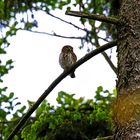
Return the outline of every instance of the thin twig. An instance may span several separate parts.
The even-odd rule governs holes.
[[[105,38],[98,36],[98,38],[106,42],[111,42]]]
[[[16,134],[22,127],[29,118],[31,115],[38,107],[41,103],[49,94],[62,80],[74,70],[87,61],[96,55],[110,48],[114,47],[117,43],[117,41],[113,41],[111,42],[106,44],[102,46],[101,47],[94,50],[87,54],[78,61],[67,71],[65,71],[56,78],[45,91],[38,99],[35,103],[27,112],[21,119],[14,129],[9,136],[7,140],[12,140],[13,138]]]
[[[50,33],[38,31],[29,30],[21,29],[22,30],[28,31],[34,33],[43,34],[51,36],[59,37],[69,39],[85,39],[83,37],[79,37],[69,36],[65,36],[54,33],[56,32]]]
[[[108,137],[104,137],[93,139],[91,140],[113,140],[113,136],[106,136]]]
[[[111,17],[107,17],[103,15],[99,15],[86,13],[75,11],[66,11],[66,15],[74,16],[79,17],[91,19],[96,20],[103,22],[114,24],[116,25],[119,24],[119,20],[116,18]]]
[[[63,19],[53,15],[54,14],[52,14],[48,12],[47,11],[48,16],[49,14],[50,16],[55,18],[61,21],[70,25],[71,25],[79,30],[79,29],[83,31],[84,31],[88,32],[86,31],[90,32],[85,28],[82,28],[72,23],[65,20],[63,20]]]
[[[109,65],[117,76],[117,69],[109,57],[106,52],[102,52],[102,54],[107,62],[108,62]],[[96,31],[97,30],[94,30],[94,34],[95,42],[97,48],[100,47],[99,40],[98,42],[98,37]]]
[[[116,75],[117,75],[117,69],[107,54],[108,53],[102,52],[102,54],[107,62],[108,62],[109,66],[110,66]]]

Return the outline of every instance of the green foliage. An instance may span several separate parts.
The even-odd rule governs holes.
[[[6,61],[6,64],[2,65],[1,63],[0,66],[0,82],[3,82],[2,77],[3,76],[6,74],[8,74],[9,70],[13,68],[12,63],[14,62],[11,60]]]
[[[71,4],[71,0],[62,1],[60,0],[29,0],[31,1],[23,0],[11,0],[13,1],[6,0],[2,1],[2,0],[0,2],[0,11],[1,9],[0,16],[0,23],[3,27],[8,25],[10,21],[14,19],[15,21],[17,18],[17,14],[25,14],[26,12],[27,17],[22,17],[21,21],[19,22],[22,22],[26,24],[29,22],[29,18],[28,14],[30,11],[30,19],[33,19],[34,17],[34,11],[43,11],[47,13],[48,12],[51,10],[55,10],[57,8],[62,9],[64,6],[69,4],[70,2]],[[34,26],[33,24],[32,27]]]
[[[17,99],[19,98],[15,97],[15,96],[13,92],[9,93],[7,93],[7,87],[0,87],[0,139],[6,139],[11,131],[12,131],[14,126],[16,125],[20,118],[22,116],[25,109],[25,106],[21,107],[21,109],[19,105],[21,104]],[[5,31],[1,37],[0,40],[0,55],[6,54],[5,47],[6,49],[9,45],[8,38],[11,36],[15,35],[17,30],[16,28],[16,24],[12,24],[14,25],[9,26],[9,30]],[[13,67],[13,61],[10,59],[5,62],[2,62],[2,60],[0,60],[0,81],[2,84],[3,80],[3,76],[9,73],[9,69],[10,71]],[[12,118],[10,122],[9,121],[9,117]],[[20,109],[15,109],[18,107]],[[1,7],[1,3],[0,1],[0,5]]]
[[[98,23],[98,27],[96,24],[97,22],[94,20],[82,18],[80,18],[81,23],[84,25],[90,25],[90,28],[89,33],[88,31],[85,37],[87,38],[84,41],[87,43],[91,43],[93,45],[98,46],[98,43],[96,39],[94,41],[93,38],[95,38],[99,39],[100,37],[99,33],[101,32],[99,31],[105,31],[106,35],[104,38],[106,40],[116,39],[116,29],[114,25],[112,25],[102,22]],[[114,2],[117,0],[108,1],[110,0],[87,0],[83,2],[82,0],[78,0],[73,4],[75,6],[79,6],[81,11],[87,13],[91,13],[100,15],[111,16],[115,16],[117,15],[116,11],[114,14]]]
[[[7,93],[7,87],[0,87],[0,139],[6,139],[6,138],[9,134],[13,128],[14,125],[18,123],[16,122],[19,121],[19,115],[22,116],[23,114],[23,112],[20,112],[20,109],[17,110],[14,108],[18,107],[19,109],[20,102],[17,101],[18,98],[15,97],[13,92],[9,93]],[[6,49],[9,45],[8,38],[11,36],[15,35],[15,34],[17,30],[15,26],[17,26],[14,24],[8,27],[4,30],[1,28],[2,35],[1,33],[0,38],[0,55],[6,54],[5,47]],[[4,62],[0,59],[0,81],[2,84],[3,80],[3,76],[9,73],[9,69],[10,71],[13,67],[13,61],[10,59]],[[3,20],[5,19],[1,17],[3,13],[1,8],[3,7],[3,1],[0,1],[0,11],[1,9],[0,18],[1,18],[0,21]],[[5,27],[3,23],[1,21],[0,23],[0,27]],[[12,122],[9,122],[9,117],[13,118],[14,119],[10,121]],[[13,124],[11,125],[9,125],[9,123]]]
[[[104,91],[102,87],[98,87],[97,91],[96,92],[95,101],[91,99],[86,100],[82,97],[78,99],[75,99],[73,94],[70,95],[62,91],[58,93],[57,101],[58,105],[55,109],[55,107],[50,105],[47,101],[44,101],[36,111],[36,116],[33,121],[33,123],[28,124],[22,131],[21,135],[24,140],[30,140],[28,139],[39,140],[66,140],[64,139],[71,140],[75,140],[79,139],[82,140],[86,140],[94,138],[99,137],[110,135],[112,134],[113,128],[111,106],[112,101],[114,98],[114,94],[112,94],[108,91],[106,90]],[[102,94],[106,94],[105,98]]]
[[[5,139],[13,129],[14,126],[16,125],[20,118],[22,116],[25,109],[25,106],[24,106],[20,108],[20,106],[18,105],[22,104],[16,100],[19,98],[15,97],[14,98],[14,94],[12,91],[10,94],[6,94],[7,87],[3,88],[0,88],[0,139]],[[8,118],[8,117],[12,118],[10,122]],[[19,109],[16,109],[15,111],[15,106],[16,108],[18,107]]]

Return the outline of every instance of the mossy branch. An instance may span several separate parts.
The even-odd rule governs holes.
[[[108,16],[93,14],[94,13],[90,14],[92,13],[86,13],[75,11],[71,11],[67,10],[65,14],[67,15],[74,16],[78,17],[91,19],[96,20],[103,22],[109,23],[117,25],[119,24],[119,19],[111,17],[106,17]]]
[[[117,41],[113,41],[111,42],[106,44],[94,50],[87,54],[78,61],[67,71],[65,71],[56,78],[45,91],[38,99],[35,103],[27,112],[21,119],[16,126],[9,136],[7,140],[12,140],[13,138],[16,134],[22,127],[29,118],[31,115],[38,107],[41,103],[50,93],[60,82],[74,70],[87,61],[93,57],[108,49],[113,47],[117,45]]]

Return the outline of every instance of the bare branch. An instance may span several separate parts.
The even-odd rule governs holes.
[[[103,55],[105,59],[108,63],[112,69],[115,73],[117,76],[117,69],[113,63],[105,52],[102,52],[102,56]]]
[[[119,24],[119,20],[116,18],[111,17],[107,17],[103,15],[99,15],[86,13],[75,11],[66,11],[66,15],[74,16],[79,17],[91,19],[96,20],[103,22],[114,24],[116,25]]]
[[[106,42],[110,42],[110,41],[102,37],[98,36],[98,38]]]
[[[93,139],[91,140],[113,140],[113,136],[109,136],[105,137]]]
[[[33,32],[34,33],[43,34],[51,36],[59,37],[69,39],[84,39],[84,37],[79,37],[69,36],[65,36],[54,33],[56,32],[50,33],[38,31],[28,30],[24,30],[26,31]],[[25,29],[21,29],[23,30]]]
[[[117,69],[109,57],[106,52],[102,52],[102,54],[107,62],[108,62],[109,65],[117,76]],[[95,40],[96,47],[100,47],[100,45],[98,40],[98,36],[96,34],[95,37],[96,35]]]
[[[87,54],[79,60],[67,71],[65,71],[56,78],[45,91],[38,99],[35,103],[27,112],[21,119],[14,129],[9,136],[7,140],[12,140],[13,138],[16,134],[21,128],[29,118],[31,115],[38,107],[41,103],[49,94],[62,80],[74,70],[87,61],[98,54],[110,48],[114,47],[117,43],[117,41],[113,41],[111,42],[106,44],[94,50]]]
[[[86,31],[90,32],[85,28],[82,28],[72,23],[62,19],[56,16],[55,16],[52,14],[48,12],[47,11],[48,16],[49,14],[50,16],[60,20],[61,21],[70,25],[71,25],[79,30],[79,29],[83,31],[84,31],[88,32]]]

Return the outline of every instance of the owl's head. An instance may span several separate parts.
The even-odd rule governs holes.
[[[73,47],[69,45],[67,45],[62,48],[62,52],[66,53],[71,52],[73,52]]]

